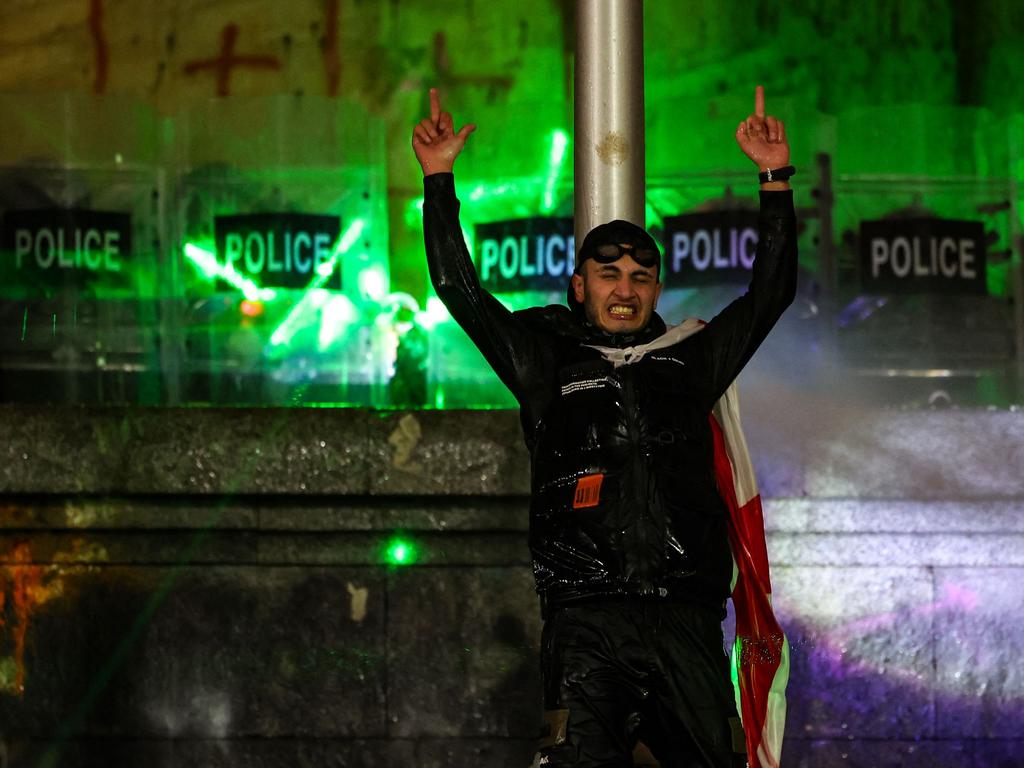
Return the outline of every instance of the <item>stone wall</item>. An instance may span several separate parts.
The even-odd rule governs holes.
[[[514,412],[380,412],[345,410],[57,410],[0,407],[3,443],[0,479],[0,765],[441,766],[481,765],[526,768],[538,722],[538,613],[525,541],[527,466]],[[776,604],[790,638],[792,661],[785,766],[1017,766],[1024,741],[1024,679],[1021,675],[1024,557],[1024,420],[1020,411],[897,411],[777,401],[774,410],[753,399],[746,427],[765,495]],[[415,544],[419,559],[404,568],[385,564],[384,549],[396,531]]]

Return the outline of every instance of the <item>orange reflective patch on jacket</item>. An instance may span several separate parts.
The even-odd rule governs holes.
[[[573,509],[579,509],[597,506],[600,501],[600,493],[604,475],[603,473],[581,477],[578,481],[575,489],[573,505]]]

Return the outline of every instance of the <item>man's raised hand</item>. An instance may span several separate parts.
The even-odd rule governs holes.
[[[468,137],[476,128],[475,124],[466,124],[458,132],[454,132],[453,121],[450,113],[442,111],[437,88],[430,88],[430,118],[425,118],[413,128],[412,146],[425,176],[441,172],[451,172],[456,158],[462,150]]]
[[[788,165],[790,161],[790,151],[783,122],[772,116],[765,114],[765,102],[763,85],[755,87],[755,100],[754,113],[739,124],[736,133],[736,139],[741,149],[758,167],[761,172],[767,169],[777,169]]]

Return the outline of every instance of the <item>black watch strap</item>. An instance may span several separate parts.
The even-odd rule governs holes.
[[[769,169],[759,174],[759,181],[762,183],[767,183],[775,181],[786,181],[796,173],[796,169],[791,164],[777,169]]]

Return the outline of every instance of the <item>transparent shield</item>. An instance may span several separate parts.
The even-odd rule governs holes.
[[[388,239],[380,127],[358,107],[329,100],[283,97],[214,103],[185,117],[177,143],[182,155],[175,196],[175,218],[179,228],[175,254],[181,295],[182,399],[191,403],[300,405],[305,404],[381,405],[386,403],[386,388],[395,363],[396,334],[389,302]]]
[[[148,109],[132,100],[66,96],[3,96],[3,108],[7,121],[0,171],[0,399],[7,402],[157,404],[167,399],[163,371],[169,354],[160,306],[169,298],[166,265],[161,256],[164,241],[163,174],[159,167],[158,123]]]

